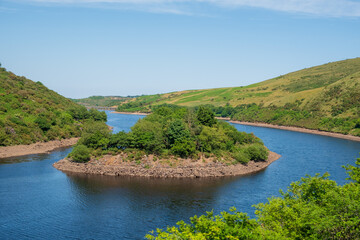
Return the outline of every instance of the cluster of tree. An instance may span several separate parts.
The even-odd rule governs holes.
[[[4,68],[0,68],[0,146],[5,146],[23,144],[28,144],[40,141],[46,141],[65,138],[76,137],[81,135],[82,124],[86,121],[94,120],[95,121],[106,121],[106,114],[93,109],[89,111],[86,108],[76,104],[66,98],[47,88],[40,82],[34,82],[23,77],[17,76]]]
[[[169,227],[165,230],[157,229],[146,236],[147,239],[196,239],[200,240],[211,239],[275,239],[360,239],[360,159],[357,159],[356,166],[346,166],[351,181],[343,186],[338,185],[335,181],[329,180],[329,174],[324,174],[323,176],[317,175],[313,177],[308,176],[296,182],[292,183],[286,192],[281,191],[281,197],[273,197],[269,199],[267,203],[255,204],[257,219],[250,219],[245,213],[239,212],[234,208],[231,208],[229,212],[223,212],[219,215],[215,215],[210,211],[206,215],[190,217],[190,224],[183,221],[177,223],[178,226]]]
[[[112,135],[107,129],[96,127],[90,130],[86,130],[71,154],[72,159],[76,161],[85,161],[78,158],[76,153],[80,147],[84,151],[87,149],[95,155],[98,153],[118,152],[127,149],[136,149],[158,155],[173,155],[185,158],[198,156],[201,153],[205,153],[209,156],[212,155],[236,163],[246,163],[251,160],[257,161],[266,160],[268,155],[268,151],[264,146],[261,140],[252,134],[237,131],[235,127],[223,121],[218,121],[215,117],[214,113],[208,107],[200,107],[195,111],[191,109],[174,106],[170,107],[164,106],[155,109],[153,113],[140,120],[134,125],[129,133],[121,132]]]

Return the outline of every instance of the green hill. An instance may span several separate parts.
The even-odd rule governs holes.
[[[184,91],[153,95],[143,96],[122,103],[118,109],[122,111],[142,111],[149,112],[158,105],[165,104],[172,104],[191,107],[202,105],[211,105],[218,115],[231,117],[236,120],[264,122],[282,125],[296,126],[350,134],[359,135],[360,119],[360,57],[326,64],[286,74],[269,80],[243,87],[237,87]]]
[[[99,107],[110,107],[117,106],[123,102],[129,100],[130,100],[134,97],[127,96],[129,97],[115,96],[91,96],[91,97],[79,99],[70,99],[76,103],[86,106]]]
[[[74,137],[80,137],[82,124],[89,120],[102,121],[106,120],[106,115],[95,110],[87,111],[85,107],[79,105],[47,88],[40,82],[34,82],[28,79],[16,75],[0,67],[0,146],[16,145],[21,144],[29,144],[34,142],[51,140]]]

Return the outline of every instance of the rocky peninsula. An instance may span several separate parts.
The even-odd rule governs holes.
[[[229,165],[210,158],[201,158],[198,160],[175,158],[177,159],[157,159],[152,155],[146,156],[145,155],[141,161],[128,161],[124,155],[106,155],[99,159],[92,159],[86,163],[79,163],[73,162],[66,158],[59,161],[53,164],[55,168],[64,172],[115,176],[133,176],[142,177],[165,178],[189,178],[212,177],[236,176],[243,175],[252,174],[263,170],[273,162],[282,157],[278,154],[270,151],[267,161],[251,161],[246,164],[239,164]]]

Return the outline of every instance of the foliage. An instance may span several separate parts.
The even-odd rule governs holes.
[[[79,144],[81,145],[76,145],[72,151],[69,155],[69,157],[71,157],[73,161],[78,162],[86,162],[90,160],[90,152],[89,148],[88,148],[84,145]]]
[[[348,174],[349,174],[349,180],[352,180],[360,184],[360,158],[358,158],[355,163],[358,166],[346,166],[345,169],[346,169]]]
[[[92,122],[87,122],[84,126],[83,134],[78,143],[91,149],[93,155],[105,153],[109,151],[116,152],[126,151],[128,149],[137,149],[149,154],[155,154],[161,156],[172,154],[183,158],[194,157],[206,152],[224,160],[234,157],[234,153],[244,152],[242,158],[232,162],[246,163],[251,160],[257,161],[266,160],[268,151],[260,140],[252,134],[237,131],[236,128],[225,122],[216,120],[211,110],[205,107],[199,108],[195,113],[193,109],[179,107],[163,106],[155,109],[153,113],[138,121],[131,129],[129,133],[121,132],[114,134],[109,133],[108,129],[100,123]]]
[[[257,210],[258,220],[267,230],[275,231],[290,239],[356,239],[360,237],[360,207],[359,203],[360,197],[360,189],[358,184],[348,184],[344,186],[338,186],[335,182],[328,179],[328,174],[321,176],[303,178],[299,181],[291,184],[287,192],[282,194],[282,198],[271,198],[268,203],[256,205]]]
[[[264,161],[266,160],[268,156],[268,152],[262,145],[258,144],[254,144],[249,146],[245,149],[245,151],[251,160],[257,161],[261,160]]]
[[[197,118],[200,123],[201,124],[205,126],[206,126],[210,127],[216,123],[216,120],[215,120],[213,111],[209,108],[204,106],[200,106],[197,112]]]
[[[251,219],[245,214],[237,211],[236,208],[231,208],[229,212],[222,212],[220,215],[216,216],[211,212],[207,212],[207,214],[198,217],[196,215],[190,219],[191,224],[186,224],[185,222],[181,221],[177,223],[179,227],[169,227],[166,232],[159,229],[158,228],[156,237],[152,235],[155,232],[152,232],[145,237],[148,239],[192,239],[196,240],[217,239],[257,239],[261,236],[260,234],[259,227],[256,221]]]
[[[106,121],[106,113],[93,110],[87,111],[87,109],[74,103],[68,99],[45,87],[42,83],[29,80],[24,77],[18,76],[0,67],[0,146],[5,146],[23,144],[28,144],[36,142],[75,137],[79,137],[81,134],[82,124],[89,119],[97,121]]]
[[[280,125],[300,127],[360,136],[360,91],[360,58],[355,58],[305,69],[284,75],[262,82],[243,87],[222,88],[185,91],[137,97],[125,104],[120,104],[119,109],[123,111],[138,111],[149,112],[153,111],[159,106],[170,103],[174,105],[198,108],[202,105],[212,109],[217,117],[228,117],[234,120],[253,122],[262,122]]]
[[[165,230],[157,229],[156,232],[152,231],[145,237],[149,239],[263,239],[360,239],[360,185],[358,181],[360,170],[360,159],[358,159],[355,166],[350,166],[346,167],[350,176],[355,182],[348,183],[343,186],[339,186],[335,181],[329,180],[329,175],[325,173],[322,177],[318,174],[313,177],[308,176],[296,182],[292,183],[286,192],[280,191],[282,197],[273,197],[269,199],[267,203],[255,204],[257,219],[249,219],[244,213],[238,212],[235,208],[231,208],[229,212],[223,212],[219,215],[214,215],[212,211],[199,217],[195,216],[190,219],[190,225],[182,221],[177,223],[177,226],[169,227]]]
[[[80,99],[72,99],[74,102],[85,106],[94,107],[109,107],[116,106],[124,102],[133,98],[134,97],[128,96],[129,97],[115,96],[91,96],[91,97]]]

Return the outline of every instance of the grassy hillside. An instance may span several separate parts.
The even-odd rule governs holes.
[[[142,96],[123,103],[118,108],[122,111],[144,111],[149,112],[155,106],[163,104],[172,104],[191,107],[202,105],[212,105],[217,113],[223,116],[229,116],[236,120],[267,122],[282,125],[289,125],[359,135],[360,115],[360,57],[326,64],[294,72],[265,81],[247,86],[239,87],[184,91],[146,96]],[[223,108],[227,108],[226,113]]]
[[[29,144],[35,142],[74,137],[80,136],[82,124],[87,121],[94,120],[104,121],[107,115],[94,110],[88,111],[83,107],[47,88],[40,82],[34,82],[23,77],[18,76],[0,67],[0,146],[16,145],[21,144]]]
[[[117,106],[123,102],[129,100],[131,100],[133,97],[112,96],[111,96],[91,96],[91,97],[79,99],[70,99],[76,103],[86,106],[101,107],[110,107]]]

